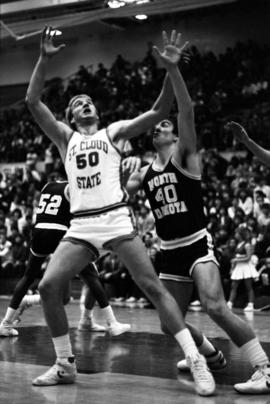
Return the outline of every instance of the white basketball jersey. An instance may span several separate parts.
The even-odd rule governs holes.
[[[102,129],[93,135],[87,136],[74,132],[68,144],[65,167],[70,187],[70,198],[71,212],[76,217],[80,217],[100,214],[126,205],[127,198],[127,193],[121,183],[121,155],[108,136],[107,129]]]

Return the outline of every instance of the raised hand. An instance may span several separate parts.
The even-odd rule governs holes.
[[[163,52],[158,47],[154,46],[153,49],[156,55],[164,66],[166,68],[173,66],[178,64],[182,55],[184,50],[188,44],[186,41],[182,46],[181,43],[181,34],[173,30],[170,39],[165,31],[162,32],[163,46]]]
[[[242,126],[238,123],[233,121],[229,121],[225,126],[226,131],[227,130],[231,130],[233,134],[233,135],[239,142],[244,143],[249,139],[248,135],[246,131],[243,126]]]
[[[129,175],[140,170],[141,166],[141,159],[137,157],[133,156],[131,156],[123,160],[122,165],[123,172],[128,175]]]
[[[40,44],[40,50],[41,56],[53,57],[51,56],[53,56],[60,51],[65,47],[65,43],[58,46],[53,45],[53,39],[56,33],[56,30],[51,27],[45,26],[45,27],[42,33]]]

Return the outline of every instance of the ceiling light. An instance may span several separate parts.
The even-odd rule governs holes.
[[[117,8],[128,5],[135,5],[147,3],[154,0],[106,0],[105,2],[106,6],[110,7],[111,8]]]
[[[140,15],[136,15],[135,18],[139,20],[146,20],[148,18],[147,15],[141,14]]]
[[[125,2],[124,1],[114,0],[110,0],[107,2],[107,6],[111,8],[115,8],[113,9],[121,7],[125,5]]]

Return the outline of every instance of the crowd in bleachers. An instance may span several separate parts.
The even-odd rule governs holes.
[[[266,102],[270,91],[269,48],[250,41],[244,44],[240,42],[217,57],[213,52],[201,53],[194,46],[189,51],[189,63],[182,62],[182,71],[194,103],[198,140],[203,170],[203,192],[209,231],[213,236],[221,264],[221,272],[224,280],[229,279],[230,263],[235,251],[236,243],[234,236],[237,227],[243,223],[251,229],[254,253],[258,258],[258,267],[268,270],[270,253],[270,169],[262,165],[240,147],[224,129],[225,122],[232,118],[240,120],[247,129],[251,137],[265,147],[270,149],[270,105]],[[0,173],[0,238],[1,276],[19,275],[24,270],[39,192],[46,181],[63,172],[63,167],[56,149],[33,121],[24,103],[14,108],[8,108],[0,112],[0,162],[25,162],[25,168]],[[102,126],[119,119],[131,118],[151,107],[160,90],[164,71],[156,64],[150,45],[144,60],[132,64],[119,55],[111,67],[107,68],[100,63],[96,70],[82,66],[68,81],[56,78],[49,81],[44,92],[44,101],[54,112],[58,119],[63,119],[65,109],[71,96],[80,93],[89,93],[99,111]],[[159,243],[156,236],[153,217],[142,192],[131,199],[137,221],[138,229],[158,272],[159,268]],[[104,282],[118,281],[117,298],[142,297],[140,293],[134,286],[125,269],[111,254],[101,262],[100,267]],[[133,153],[141,155],[144,161],[149,161],[154,154],[150,138],[147,134],[132,142]],[[37,169],[39,162],[43,162],[43,171]],[[269,278],[264,277],[264,283],[269,285]]]

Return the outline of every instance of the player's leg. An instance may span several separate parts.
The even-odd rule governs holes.
[[[196,385],[196,391],[202,395],[212,395],[215,389],[215,383],[213,378],[207,367],[204,357],[200,355],[188,329],[187,329],[181,312],[175,300],[163,285],[157,276],[143,244],[138,236],[133,239],[123,239],[119,242],[111,243],[112,247],[126,267],[127,267],[136,283],[141,288],[157,309],[162,323],[166,326],[182,348],[190,366]]]
[[[162,283],[171,294],[174,298],[178,305],[183,316],[184,317],[186,316],[186,312],[187,312],[190,301],[193,291],[193,281],[191,280],[185,282],[163,279],[161,278]],[[164,326],[166,325],[161,323],[161,328],[164,333],[170,333],[166,326]],[[196,339],[197,335],[196,334],[193,338],[196,344],[197,345],[198,345]]]
[[[226,361],[221,351],[216,349],[215,347],[198,328],[195,327],[191,324],[186,322],[186,325],[189,330],[200,353],[205,356],[208,366],[210,370],[218,370],[224,368],[226,365]],[[185,317],[192,295],[194,287],[193,286],[193,282],[188,279],[184,282],[185,281],[181,281],[165,280],[163,278],[162,282],[172,295],[175,299],[184,317]],[[190,371],[186,358],[177,362],[177,368],[181,371]],[[163,331],[165,326],[162,326]]]
[[[38,257],[34,255],[30,251],[29,255],[27,267],[23,276],[16,285],[12,297],[10,301],[9,306],[3,319],[0,326],[0,336],[18,336],[18,331],[12,328],[12,324],[15,319],[17,315],[17,310],[21,303],[29,288],[35,279],[40,270],[41,266],[45,259],[45,257]]]
[[[96,323],[93,314],[93,310],[96,300],[87,283],[86,283],[82,274],[87,272],[89,265],[81,272],[80,277],[85,283],[82,288],[82,295],[80,301],[80,318],[78,326],[79,331],[102,332],[106,331],[105,327]]]
[[[81,317],[78,328],[79,330],[102,331],[106,331],[105,327],[99,325],[95,323],[92,315],[92,311],[94,303],[96,299],[100,307],[101,312],[106,321],[108,327],[108,331],[111,336],[119,335],[130,330],[130,324],[126,324],[118,322],[110,305],[104,288],[102,284],[96,267],[94,263],[90,263],[81,273],[80,275],[88,287],[85,302],[85,308],[81,312]]]
[[[39,294],[36,294],[32,295],[25,295],[16,313],[15,321],[20,321],[20,318],[23,312],[30,307],[34,305],[41,305],[41,298]],[[69,282],[64,289],[63,294],[63,304],[66,305],[70,302],[71,292],[71,283]]]
[[[270,370],[268,366],[269,361],[267,356],[250,325],[231,312],[226,303],[220,277],[219,270],[214,262],[208,262],[204,263],[198,263],[195,267],[192,275],[198,289],[201,303],[203,307],[214,321],[227,333],[235,344],[240,348],[243,354],[254,368],[258,369],[259,375],[259,379],[252,379],[245,383],[235,385],[237,391],[245,393],[270,393],[270,388],[268,387]]]
[[[60,243],[52,257],[49,263],[43,278],[39,285],[39,291],[41,296],[44,315],[51,334],[57,358],[56,364],[45,373],[33,381],[33,385],[48,385],[68,383],[73,383],[76,377],[76,368],[69,335],[67,318],[64,306],[64,293],[68,286],[70,280],[80,272],[83,267],[90,261],[95,258],[94,254],[85,245],[73,243],[69,241],[65,241]]]

